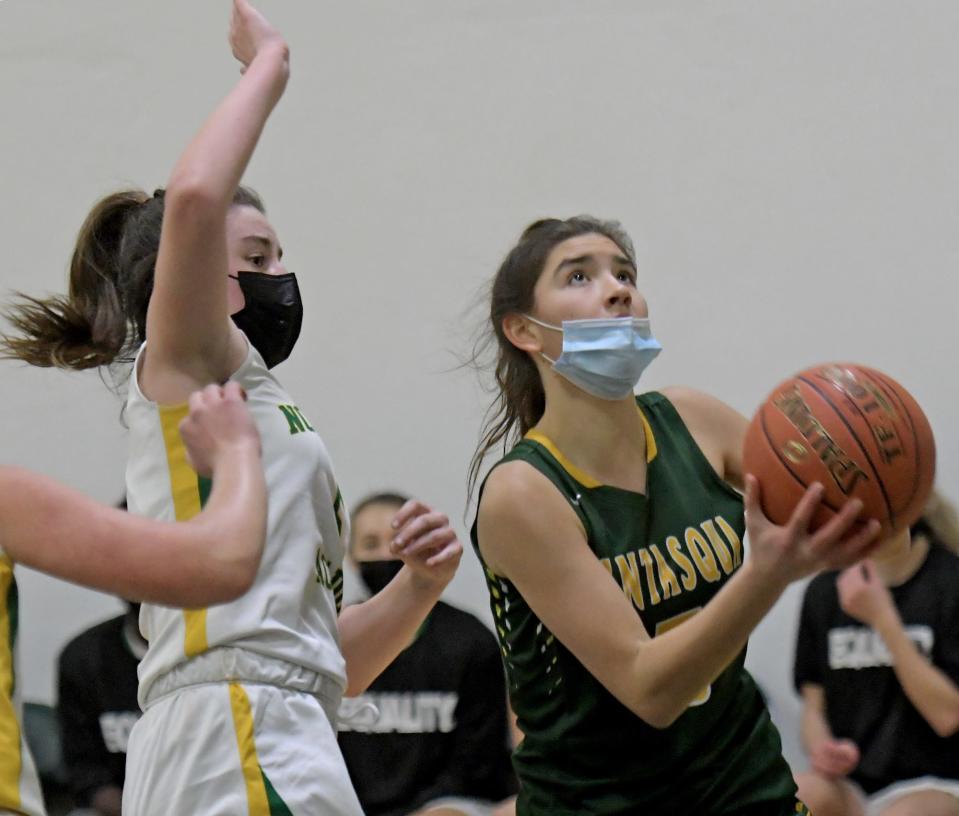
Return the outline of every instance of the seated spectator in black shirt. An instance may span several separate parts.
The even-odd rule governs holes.
[[[515,780],[510,764],[506,685],[499,648],[493,634],[475,617],[439,601],[422,626],[415,639],[377,679],[362,696],[345,700],[340,727],[340,746],[366,816],[405,816],[412,813],[434,816],[489,816],[497,803],[515,792]],[[350,556],[368,590],[375,595],[395,576],[402,564],[389,552],[393,534],[390,519],[406,499],[398,494],[378,494],[362,500],[353,512]]]
[[[120,816],[127,746],[130,731],[141,713],[137,701],[137,666],[146,649],[146,642],[140,634],[138,624],[139,604],[129,603],[127,613],[88,629],[69,642],[60,653],[58,673],[58,713],[61,730],[64,762],[72,795],[78,807],[88,808],[98,816]]]
[[[959,556],[959,531],[953,507],[935,494],[919,524],[883,544],[873,558],[842,572],[822,574],[811,581],[806,590],[800,622],[795,668],[795,684],[803,699],[802,738],[810,759],[811,771],[797,775],[800,797],[817,816],[959,816]]]

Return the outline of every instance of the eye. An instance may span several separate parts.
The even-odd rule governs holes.
[[[577,285],[582,284],[588,281],[588,278],[586,274],[583,270],[573,270],[568,276],[567,280],[568,284],[573,284]]]
[[[265,265],[266,257],[261,254],[249,255],[247,259],[255,268],[261,268]]]
[[[617,273],[617,278],[625,283],[636,284],[636,272],[629,268],[624,268]]]

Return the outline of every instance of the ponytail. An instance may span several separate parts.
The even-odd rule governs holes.
[[[131,190],[111,194],[96,204],[81,227],[70,265],[68,295],[56,295],[43,299],[18,293],[15,301],[2,312],[13,328],[11,333],[0,334],[0,357],[21,360],[32,365],[80,370],[108,365],[118,360],[136,340],[135,331],[131,331],[131,318],[126,311],[120,283],[120,255],[126,226],[132,214],[152,199],[143,191]]]
[[[157,189],[152,196],[140,190],[126,190],[109,195],[95,205],[80,229],[70,266],[68,294],[42,299],[18,293],[14,302],[1,312],[14,331],[0,334],[0,358],[23,360],[31,365],[79,370],[132,361],[135,351],[146,338],[147,311],[152,293],[164,211],[165,190]],[[240,186],[234,194],[232,203],[237,206],[250,206],[265,213],[262,202],[253,190]]]

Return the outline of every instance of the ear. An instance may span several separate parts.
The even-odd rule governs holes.
[[[510,343],[522,351],[534,354],[542,351],[543,345],[539,327],[518,313],[510,313],[503,318],[502,327],[504,334]]]

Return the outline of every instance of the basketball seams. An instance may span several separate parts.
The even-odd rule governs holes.
[[[765,411],[772,406],[763,404],[759,414],[760,424],[760,428],[768,444],[769,448],[773,453],[775,458],[795,480],[804,492],[809,487],[803,480],[792,468],[788,462],[783,459],[779,447],[774,441],[766,425]],[[839,509],[830,501],[826,497],[825,492],[819,503],[835,513],[839,513]]]
[[[914,463],[916,477],[919,472],[919,442],[909,406],[895,389],[890,387],[888,380],[881,379],[883,375],[873,369],[859,366],[854,366],[857,373],[870,382],[882,392],[884,396],[896,405],[908,421],[908,429],[911,433]],[[843,399],[866,423],[871,428],[871,423],[856,401],[846,393],[843,393]],[[905,502],[902,507],[896,510],[897,516],[904,512],[910,505],[918,490],[918,478],[913,478],[912,483],[912,492],[909,497],[909,501]],[[905,442],[905,437],[900,434]],[[876,382],[877,377],[880,381]]]
[[[920,475],[923,471],[921,467],[921,446],[910,406],[902,398],[896,389],[892,388],[887,378],[879,372],[871,370],[867,372],[870,377],[877,381],[884,395],[895,400],[898,404],[906,418],[912,435],[914,459],[914,477],[912,481],[912,491],[909,497],[909,501],[905,503],[905,508],[909,508],[915,498],[920,486]]]
[[[842,412],[818,386],[804,376],[796,376],[796,380],[809,386],[829,407],[841,421],[865,457],[878,484],[884,502],[886,506],[890,527],[895,528],[895,521],[897,513],[893,510],[892,504],[889,498],[884,481],[862,441]]]

